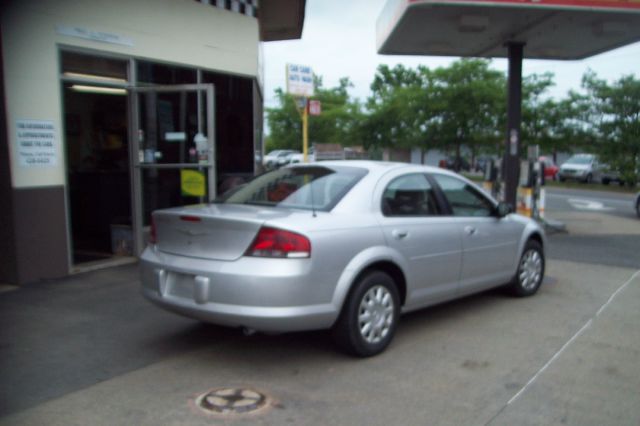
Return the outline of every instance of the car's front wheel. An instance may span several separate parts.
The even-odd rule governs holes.
[[[636,213],[638,218],[640,218],[640,196],[639,196],[636,201]]]
[[[381,271],[371,271],[362,276],[356,283],[346,301],[340,316],[333,328],[333,336],[335,341],[342,349],[351,354],[362,357],[372,356],[381,353],[390,343],[394,335],[398,323],[400,310],[398,290],[394,281],[389,275]]]
[[[541,244],[534,240],[529,240],[526,244],[519,262],[516,274],[509,286],[511,293],[516,296],[521,297],[531,296],[537,292],[544,278],[545,264],[545,259]]]

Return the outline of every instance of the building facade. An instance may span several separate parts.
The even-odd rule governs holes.
[[[143,248],[152,209],[210,201],[227,180],[247,177],[256,173],[262,151],[262,131],[261,42],[300,37],[304,16],[304,0],[228,0],[115,0],[107,2],[94,0],[24,0],[5,2],[1,12],[1,57],[0,174],[0,282],[20,284],[134,260]]]

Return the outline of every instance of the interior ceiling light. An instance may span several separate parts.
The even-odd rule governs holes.
[[[115,83],[126,84],[127,80],[121,78],[101,76],[97,75],[81,73],[71,72],[64,72],[64,76],[70,78],[74,78],[85,79],[103,82],[108,83]]]
[[[473,15],[462,15],[459,20],[459,24],[458,27],[460,32],[467,33],[476,33],[485,31],[489,25],[489,19],[487,16]]]
[[[85,85],[81,85],[73,84],[70,88],[75,91],[85,93],[107,94],[116,95],[126,95],[127,93],[126,89],[106,87]]]

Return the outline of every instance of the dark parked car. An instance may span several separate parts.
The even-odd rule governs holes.
[[[446,168],[450,170],[458,171],[470,171],[471,169],[469,162],[463,157],[458,158],[454,157],[448,157],[446,163]]]

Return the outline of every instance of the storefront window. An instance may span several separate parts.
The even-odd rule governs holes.
[[[91,79],[97,80],[109,84],[123,84],[127,82],[127,71],[128,61],[110,58],[92,56],[73,52],[62,52],[61,57],[62,75],[68,78]]]
[[[197,73],[195,69],[192,69],[154,63],[143,61],[137,61],[137,80],[141,83],[149,83],[159,85],[194,84],[197,84]]]

